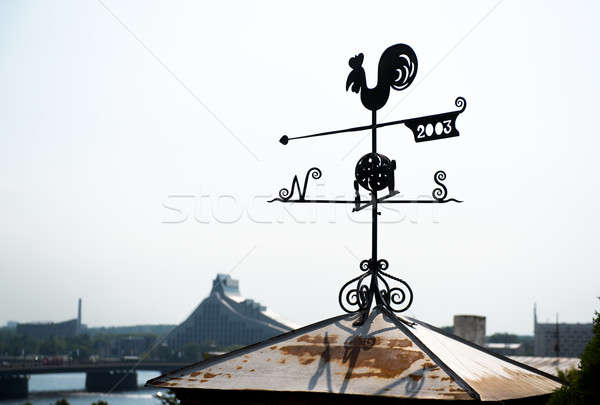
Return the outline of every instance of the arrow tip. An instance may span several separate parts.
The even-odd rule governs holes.
[[[281,144],[286,145],[288,144],[289,139],[287,135],[285,135],[281,137],[279,141]]]

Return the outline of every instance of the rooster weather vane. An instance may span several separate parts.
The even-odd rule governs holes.
[[[377,152],[377,128],[394,125],[403,124],[413,132],[415,142],[423,142],[460,136],[455,124],[458,115],[466,109],[466,100],[460,96],[454,101],[459,110],[438,114],[377,124],[376,113],[385,105],[392,89],[400,91],[409,87],[416,76],[418,64],[416,56],[412,48],[404,44],[396,44],[386,49],[381,56],[378,67],[378,83],[373,89],[367,87],[364,69],[362,65],[365,56],[361,53],[349,59],[349,65],[352,69],[346,81],[346,89],[359,94],[363,106],[371,111],[372,123],[368,125],[294,137],[282,136],[279,143],[286,145],[292,140],[367,130],[371,130],[371,151],[360,158],[356,165],[354,182],[355,198],[351,200],[337,200],[305,199],[309,179],[319,179],[323,173],[316,166],[308,170],[301,188],[298,177],[294,176],[291,189],[282,188],[279,192],[279,197],[268,202],[278,201],[285,203],[331,203],[354,204],[353,213],[371,206],[372,218],[372,229],[371,258],[360,261],[360,268],[363,273],[344,284],[340,290],[338,298],[341,308],[348,313],[362,313],[355,325],[361,325],[367,317],[374,300],[376,305],[397,313],[406,311],[413,303],[413,293],[407,282],[386,272],[389,266],[388,261],[378,257],[377,243],[378,225],[378,204],[402,203],[407,204],[462,202],[453,198],[447,198],[447,190],[443,182],[446,178],[446,172],[439,170],[434,175],[434,182],[439,186],[434,189],[430,200],[395,200],[391,198],[400,193],[395,189],[394,172],[396,168],[396,162]],[[368,191],[370,195],[369,199],[362,199],[359,192],[359,186]],[[377,193],[386,190],[387,194],[379,197]],[[296,190],[299,196],[293,200]]]

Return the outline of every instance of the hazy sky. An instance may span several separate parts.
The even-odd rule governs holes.
[[[422,208],[394,206],[381,212],[380,254],[390,262],[390,272],[410,282],[416,298],[408,314],[437,325],[451,325],[454,313],[486,315],[488,332],[532,333],[532,306],[537,301],[540,318],[590,323],[600,292],[599,264],[600,126],[597,97],[600,92],[597,18],[600,8],[597,2],[440,1],[410,2],[237,2],[74,1],[0,1],[0,325],[7,321],[65,320],[76,316],[76,298],[83,297],[83,321],[91,326],[181,322],[209,292],[218,271],[239,279],[242,293],[301,325],[341,313],[336,296],[343,283],[360,273],[358,262],[370,255],[369,212],[352,214],[349,207],[294,207],[266,203],[266,199],[314,165],[323,169],[323,178],[309,186],[309,195],[351,198],[354,164],[371,147],[364,134],[340,135],[281,146],[277,141],[284,132],[291,136],[370,123],[357,94],[345,91],[348,58],[363,51],[368,82],[374,87],[378,60],[385,47],[401,42],[411,45],[419,58],[418,77],[408,90],[392,93],[379,118],[391,120],[454,110],[455,97],[464,96],[469,104],[457,122],[460,138],[416,144],[406,126],[380,129],[379,150],[397,162],[396,185],[405,197],[427,196],[434,187],[433,172],[445,168],[449,195],[466,203]]]

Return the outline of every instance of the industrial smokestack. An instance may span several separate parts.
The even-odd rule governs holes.
[[[81,327],[81,318],[82,305],[82,301],[80,297],[78,300],[78,309],[77,322],[77,326],[78,332],[80,331]]]

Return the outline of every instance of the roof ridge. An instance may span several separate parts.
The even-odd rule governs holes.
[[[475,349],[519,367],[523,368],[529,371],[551,379],[562,384],[562,381],[556,376],[547,373],[523,363],[521,363],[506,356],[501,355],[458,336],[454,335],[432,325],[414,318],[408,318],[426,328],[441,334],[449,338],[469,346]]]
[[[405,325],[403,321],[390,311],[385,310],[381,311],[392,320],[406,335],[410,336],[411,340],[435,362],[439,366],[459,384],[470,396],[476,400],[481,401],[479,393],[472,387],[443,361],[426,345],[408,328],[413,327]],[[405,317],[411,321],[415,321],[413,318]]]

